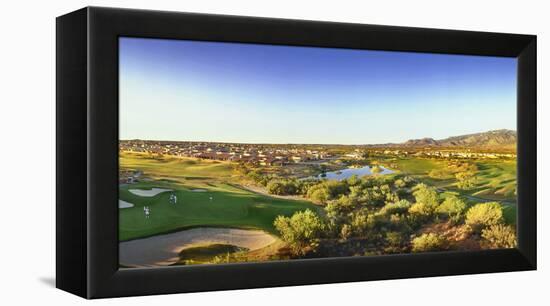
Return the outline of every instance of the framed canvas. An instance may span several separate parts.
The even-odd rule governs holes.
[[[523,35],[184,13],[88,7],[57,18],[57,208],[56,287],[86,298],[95,298],[467,274],[536,270],[536,35]]]

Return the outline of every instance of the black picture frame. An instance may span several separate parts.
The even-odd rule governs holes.
[[[537,265],[536,242],[536,162],[536,35],[524,35],[323,22],[107,8],[88,7],[57,18],[57,122],[56,287],[86,298],[94,298],[313,284],[511,271],[534,270]],[[510,249],[461,252],[456,251],[431,253],[299,260],[252,263],[119,270],[118,255],[118,108],[118,36],[162,38],[362,49],[517,57],[517,86],[518,248]]]

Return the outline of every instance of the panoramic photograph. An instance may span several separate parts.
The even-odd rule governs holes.
[[[120,37],[119,45],[119,267],[136,268],[238,263],[323,258],[516,248],[517,181],[516,166],[516,92],[517,62],[516,58],[235,43]]]

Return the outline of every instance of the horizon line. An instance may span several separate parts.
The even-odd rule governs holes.
[[[404,144],[407,140],[429,139],[433,139],[435,138],[429,137],[423,137],[419,138],[409,138],[404,141],[400,142],[373,143],[358,143],[354,144],[332,143],[297,143],[267,142],[246,142],[216,141],[194,140],[169,140],[132,138],[133,139],[119,139],[119,141],[146,141],[169,142],[186,142],[209,143],[238,144],[242,144],[271,145],[325,145],[348,146],[365,146],[388,145],[397,145]],[[454,135],[439,139],[435,139],[437,141],[447,139],[453,137],[458,137],[491,132],[500,131],[506,131],[517,132],[516,130],[508,129],[505,128],[501,129],[494,129],[481,132],[477,132],[458,135]]]

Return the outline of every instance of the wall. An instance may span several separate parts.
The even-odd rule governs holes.
[[[530,272],[432,278],[284,288],[133,298],[95,301],[96,304],[144,305],[154,303],[158,305],[300,305],[388,304],[393,305],[514,305],[548,299],[548,236],[549,224],[541,222],[548,212],[543,206],[548,197],[543,191],[550,183],[548,162],[541,157],[548,153],[549,141],[543,141],[542,135],[548,134],[549,124],[542,120],[549,117],[548,93],[543,86],[548,80],[549,62],[546,56],[550,51],[550,27],[544,1],[477,1],[463,0],[452,3],[444,1],[350,1],[310,2],[293,0],[265,1],[206,1],[73,1],[51,1],[4,2],[1,10],[0,27],[2,34],[0,69],[3,84],[0,91],[2,109],[0,113],[1,156],[0,181],[1,185],[0,216],[1,241],[0,262],[1,303],[5,305],[26,304],[33,302],[61,305],[74,305],[84,301],[54,288],[54,255],[55,114],[54,110],[55,90],[55,17],[87,5],[111,6],[318,20],[504,32],[539,34],[539,113],[539,186],[539,272]]]

